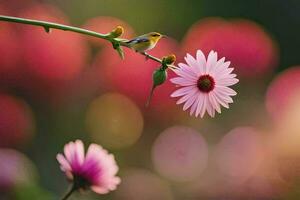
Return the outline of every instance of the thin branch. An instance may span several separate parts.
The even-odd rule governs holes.
[[[106,34],[102,34],[84,29],[70,26],[61,24],[43,21],[37,20],[28,19],[15,17],[9,16],[0,15],[0,21],[5,21],[17,23],[32,25],[44,27],[46,29],[57,29],[67,31],[75,32],[99,38],[104,39],[111,41],[110,38],[108,38]]]
[[[73,192],[77,190],[75,185],[73,184],[72,186],[67,193],[63,196],[61,200],[67,200],[73,193]]]
[[[44,21],[21,18],[9,16],[0,15],[0,21],[4,21],[18,23],[31,25],[43,27],[44,28],[46,32],[48,32],[52,29],[57,29],[65,31],[69,31],[78,33],[94,37],[103,39],[108,41],[112,43],[118,43],[122,46],[129,48],[131,48],[123,41],[126,41],[126,39],[117,38],[113,38],[109,37],[109,34],[103,34],[85,29],[80,28],[61,24]],[[147,58],[155,61],[162,64],[162,60],[154,56],[150,55],[146,53],[140,53],[143,55]],[[176,69],[176,66],[172,65],[167,65],[172,69]]]

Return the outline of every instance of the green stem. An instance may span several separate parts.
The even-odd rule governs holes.
[[[56,29],[67,31],[76,32],[82,34],[91,36],[99,38],[104,39],[111,41],[112,39],[107,36],[106,34],[102,34],[84,29],[66,25],[64,25],[56,23],[49,22],[37,20],[28,19],[15,17],[9,16],[0,15],[0,21],[5,21],[17,23],[26,24],[44,27],[46,30],[51,28]]]
[[[111,42],[112,43],[118,43],[122,46],[129,48],[127,44],[128,43],[123,42],[127,40],[123,39],[117,38],[112,38],[107,34],[103,34],[85,29],[80,28],[61,24],[44,21],[29,19],[15,17],[9,16],[0,15],[0,21],[4,21],[18,23],[31,25],[43,27],[44,28],[46,32],[48,32],[52,29],[57,29],[65,31],[69,31],[78,33],[94,37],[103,39]],[[145,56],[146,56],[146,58],[153,60],[159,63],[162,63],[162,60],[151,55],[144,53],[140,53]],[[168,66],[172,69],[176,68],[175,66],[171,65]]]
[[[71,188],[65,195],[61,200],[66,200],[71,196],[74,191],[76,191],[76,187],[73,185]]]
[[[148,107],[149,106],[152,99],[152,98],[154,91],[154,90],[156,87],[154,84],[151,89],[150,93],[147,99],[147,101],[145,105],[145,107]]]

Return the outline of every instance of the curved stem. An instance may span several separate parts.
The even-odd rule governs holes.
[[[154,90],[156,86],[153,85],[151,89],[150,93],[147,99],[147,101],[145,105],[145,107],[148,107],[149,106],[152,99],[152,98],[154,91]]]
[[[51,28],[56,29],[67,31],[75,32],[99,38],[105,39],[111,41],[111,40],[107,35],[98,33],[93,31],[91,31],[84,29],[66,25],[55,23],[44,21],[28,19],[15,17],[9,16],[0,15],[0,21],[4,21],[18,23],[32,25],[44,27],[46,30]]]
[[[73,185],[71,188],[64,196],[61,200],[66,200],[71,196],[74,191],[76,191],[76,187]]]
[[[44,28],[46,32],[49,32],[51,28],[52,29],[57,29],[65,31],[69,31],[78,33],[94,37],[103,39],[109,41],[113,43],[118,43],[122,46],[129,48],[127,44],[125,43],[125,39],[115,38],[113,38],[109,37],[109,34],[103,34],[85,29],[80,28],[61,24],[44,21],[30,19],[8,16],[0,15],[0,21],[4,21],[18,23],[32,25],[36,26],[40,26]],[[145,56],[146,56],[146,58],[153,60],[159,63],[162,63],[162,60],[158,58],[151,55],[144,53],[140,53]],[[177,68],[173,65],[169,65],[169,67],[174,69]]]

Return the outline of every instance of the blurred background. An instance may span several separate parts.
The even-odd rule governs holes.
[[[150,54],[160,57],[172,53],[177,54],[178,62],[182,62],[186,52],[195,55],[198,48],[207,54],[211,50],[217,51],[220,58],[224,56],[231,62],[240,81],[234,88],[238,93],[229,109],[223,109],[221,114],[212,119],[206,115],[204,119],[191,117],[175,104],[176,100],[169,97],[175,88],[168,82],[157,88],[149,109],[144,106],[151,87],[151,74],[159,65],[125,48],[125,60],[120,59],[109,43],[105,41],[69,32],[53,30],[48,34],[40,27],[0,22],[0,200],[39,199],[59,199],[65,192],[69,185],[55,158],[57,153],[62,152],[65,143],[78,138],[88,144],[92,142],[98,143],[114,154],[119,165],[122,182],[118,189],[108,195],[100,196],[87,191],[84,195],[74,195],[73,199],[140,200],[189,200],[206,199],[210,200],[232,199],[292,200],[300,199],[300,61],[299,53],[300,39],[300,0],[253,0],[249,1],[233,0],[193,0],[187,1],[161,0],[116,0],[112,1],[102,0],[71,1],[57,0],[0,0],[0,14],[50,21],[82,27],[103,33],[109,32],[119,24],[125,28],[124,39],[152,31],[158,31],[171,37],[162,41]]]

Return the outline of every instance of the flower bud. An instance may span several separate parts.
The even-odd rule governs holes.
[[[148,107],[152,98],[154,91],[154,89],[158,86],[162,84],[166,81],[167,77],[167,75],[166,68],[164,68],[163,66],[160,68],[155,70],[152,76],[153,83],[152,88],[150,92],[150,94],[146,103],[146,107]]]
[[[166,65],[170,65],[174,63],[176,60],[176,56],[173,54],[169,54],[171,55],[165,56],[162,58],[162,63]]]
[[[121,26],[117,26],[116,28],[109,33],[109,37],[114,38],[120,37],[124,32],[124,28]]]
[[[154,72],[152,77],[153,81],[153,87],[155,87],[164,83],[167,78],[167,74],[166,70],[165,70],[161,68],[157,69]]]

